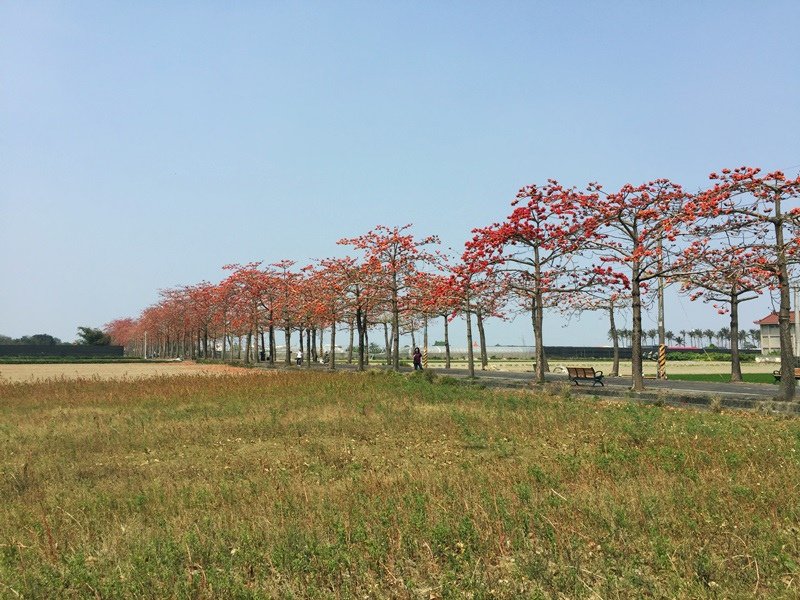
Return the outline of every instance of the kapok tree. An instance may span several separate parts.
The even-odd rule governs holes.
[[[471,378],[475,378],[472,323],[472,316],[474,312],[474,296],[478,294],[480,283],[477,275],[486,267],[482,263],[471,261],[450,266],[450,276],[440,281],[440,286],[435,293],[456,301],[457,306],[450,318],[462,313],[466,323],[468,374]]]
[[[467,262],[509,274],[510,288],[529,299],[535,344],[536,380],[543,383],[546,367],[542,330],[544,309],[552,295],[571,293],[577,289],[578,281],[586,271],[575,259],[594,233],[595,222],[592,218],[589,203],[583,201],[583,195],[575,190],[561,186],[557,181],[550,180],[543,186],[531,185],[523,187],[511,205],[515,207],[505,221],[473,230],[474,236],[467,244],[463,258]]]
[[[660,179],[638,186],[626,184],[618,192],[607,194],[596,184],[589,185],[589,193],[580,198],[586,209],[592,211],[595,222],[583,248],[594,251],[599,270],[608,269],[608,275],[616,273],[628,280],[630,285],[632,322],[632,372],[633,390],[640,391],[644,389],[642,346],[642,314],[643,294],[647,291],[649,282],[661,276],[668,276],[673,270],[671,258],[679,253],[678,238],[686,232],[691,215],[682,210],[688,196],[680,186],[665,179]]]
[[[249,363],[253,354],[258,359],[259,351],[259,330],[261,326],[261,319],[262,309],[261,298],[266,284],[263,273],[260,269],[261,262],[253,262],[243,265],[225,265],[222,269],[233,271],[226,281],[226,285],[234,286],[235,290],[234,294],[239,316],[244,322],[246,337],[245,363]]]
[[[460,305],[458,294],[454,292],[448,284],[449,276],[439,273],[424,273],[422,277],[418,278],[415,284],[415,288],[419,296],[419,301],[423,311],[427,315],[443,318],[445,357],[445,369],[451,369],[451,355],[449,337],[449,325],[452,315],[457,312]]]
[[[418,272],[412,283],[409,303],[413,311],[422,318],[423,328],[423,346],[428,348],[428,327],[430,319],[443,316],[445,359],[445,368],[449,369],[451,365],[451,359],[449,337],[449,323],[451,315],[456,311],[459,305],[458,298],[452,296],[447,285],[448,276],[438,272]],[[444,261],[440,261],[439,267],[447,270],[449,268]]]
[[[373,300],[374,288],[372,284],[373,276],[368,267],[352,258],[348,258],[336,263],[341,283],[345,317],[350,323],[350,352],[352,352],[353,344],[353,322],[358,334],[358,370],[364,370],[367,359],[367,336],[369,315]]]
[[[507,274],[493,269],[487,268],[476,273],[472,285],[472,304],[476,320],[480,358],[481,370],[485,370],[488,366],[488,356],[485,331],[485,319],[492,317],[506,319],[505,308],[509,301],[511,280]]]
[[[283,326],[285,339],[285,364],[288,366],[292,364],[291,347],[291,332],[297,320],[298,304],[299,300],[298,293],[300,275],[292,269],[294,261],[286,259],[271,265],[275,273],[273,282],[277,291],[274,312],[276,322]]]
[[[132,318],[120,318],[112,321],[104,325],[103,330],[110,338],[112,345],[119,345],[125,347],[125,352],[129,354],[133,352],[136,348],[138,328],[139,326],[138,321]]]
[[[781,366],[780,397],[786,401],[794,398],[796,385],[794,374],[795,361],[790,328],[790,268],[800,260],[800,178],[787,178],[780,170],[762,175],[760,169],[751,167],[741,167],[733,170],[726,169],[719,173],[712,173],[709,178],[715,182],[712,188],[697,195],[694,202],[687,208],[696,217],[710,220],[709,227],[712,232],[727,232],[732,235],[739,235],[747,238],[751,247],[767,257],[767,263],[756,267],[756,272],[767,266],[774,278],[774,286],[779,292],[779,331]]]
[[[726,236],[727,245],[712,247],[708,238],[698,239],[686,248],[676,263],[676,279],[681,282],[681,292],[689,295],[692,301],[700,299],[713,305],[719,314],[730,314],[729,334],[731,354],[731,382],[742,382],[742,376],[739,349],[739,304],[758,298],[763,292],[777,281],[772,262],[758,245],[752,246],[748,242],[742,243]]]
[[[331,326],[329,361],[329,368],[334,371],[336,367],[336,358],[335,354],[337,323],[343,319],[347,309],[347,293],[349,286],[353,284],[355,279],[353,275],[357,268],[354,258],[349,257],[320,260],[317,274],[319,297],[324,309],[324,317]]]
[[[399,352],[400,314],[402,302],[402,296],[406,293],[410,280],[421,263],[434,261],[434,255],[423,247],[438,242],[437,236],[428,236],[418,241],[410,232],[411,224],[400,227],[389,227],[381,225],[361,236],[353,238],[343,238],[337,242],[343,245],[349,245],[364,252],[365,263],[373,274],[376,288],[381,291],[389,307],[392,320],[392,369],[399,372]]]

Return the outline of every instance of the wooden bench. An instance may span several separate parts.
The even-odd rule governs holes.
[[[585,368],[583,367],[567,367],[568,378],[577,386],[579,381],[592,381],[594,386],[599,383],[602,387],[604,385],[602,380],[604,376],[602,371],[597,371],[592,367]]]
[[[776,382],[780,381],[781,377],[781,371],[779,370],[774,370],[773,373],[774,379],[775,377],[775,382]],[[796,380],[800,380],[800,368],[795,368],[794,371],[794,376]]]

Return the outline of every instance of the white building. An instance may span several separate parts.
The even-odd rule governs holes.
[[[756,324],[760,326],[760,332],[761,348],[762,354],[768,354],[775,353],[780,351],[779,328],[778,312],[773,312],[767,316],[754,322]],[[795,314],[793,310],[790,314],[790,323],[791,327],[790,331],[793,347],[795,343],[794,337],[795,331]]]

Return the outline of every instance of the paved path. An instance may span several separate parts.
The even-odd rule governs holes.
[[[576,386],[570,382],[565,374],[549,373],[545,375],[547,382],[568,384],[573,392],[608,397],[634,397],[649,401],[663,402],[676,405],[710,406],[717,402],[722,406],[730,408],[758,409],[770,404],[770,410],[800,414],[800,402],[787,403],[776,401],[777,386],[773,384],[709,382],[645,379],[645,392],[631,393],[632,381],[631,377],[608,377],[604,379],[605,386],[593,386],[585,381]],[[527,387],[533,382],[533,372],[485,371],[476,370],[476,377],[479,382],[492,386]],[[468,377],[468,369],[428,368],[438,375],[462,378]],[[337,364],[337,370],[356,370],[355,365]],[[314,364],[311,368],[318,371],[328,367]],[[387,369],[384,365],[375,365],[369,368]],[[411,372],[411,367],[401,367],[402,372]],[[305,366],[292,368],[305,369]],[[800,401],[800,389],[797,397]]]

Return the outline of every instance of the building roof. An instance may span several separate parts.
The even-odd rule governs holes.
[[[755,324],[762,325],[779,325],[778,312],[773,312],[768,315],[760,320],[754,321]],[[790,311],[790,324],[793,324],[795,321],[794,315],[794,311]]]

